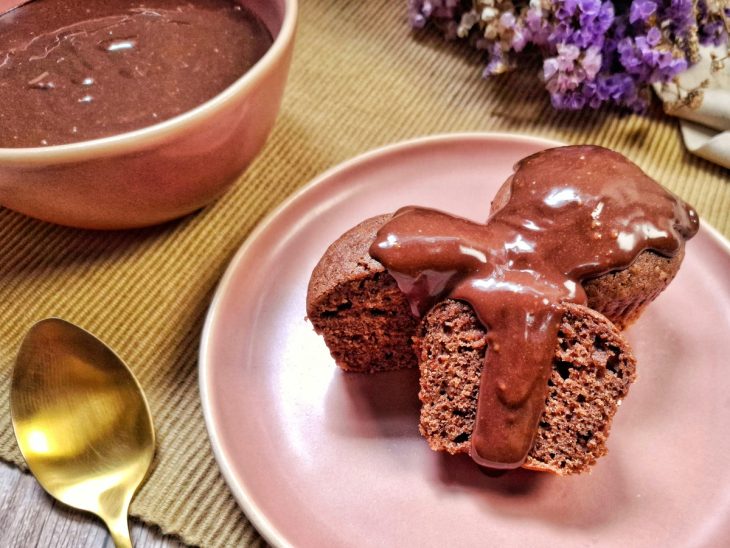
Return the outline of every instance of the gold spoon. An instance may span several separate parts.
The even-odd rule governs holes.
[[[127,517],[130,501],[147,473],[154,455],[155,437],[149,408],[138,382],[122,360],[102,342],[86,331],[61,319],[51,318],[40,321],[31,328],[21,345],[13,373],[10,398],[12,421],[19,447],[32,473],[49,494],[67,505],[96,514],[106,523],[117,548],[131,548]]]

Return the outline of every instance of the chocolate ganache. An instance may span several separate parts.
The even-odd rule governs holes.
[[[471,440],[470,455],[478,464],[492,468],[517,468],[523,463],[531,447],[545,403],[562,302],[587,303],[581,281],[628,267],[643,250],[652,250],[664,256],[672,256],[698,231],[698,214],[621,155],[601,147],[571,146],[546,150],[519,161],[509,181],[509,198],[483,225],[431,209],[403,207],[379,231],[369,253],[386,267],[408,298],[414,315],[422,316],[439,300],[450,298],[468,302],[487,331],[488,349],[480,382],[476,421]]]
[[[32,147],[69,143],[112,135],[152,125],[191,109],[211,98],[233,83],[261,58],[273,42],[270,32],[252,12],[230,0],[35,0],[0,17],[0,147]]]

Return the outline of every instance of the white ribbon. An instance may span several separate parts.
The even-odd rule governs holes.
[[[725,59],[725,68],[717,73],[711,74],[711,52],[719,58],[725,58],[728,54],[727,47],[701,47],[701,61],[679,76],[679,83],[683,93],[697,87],[705,80],[709,80],[709,86],[704,90],[701,104],[695,109],[685,105],[677,109],[671,107],[677,99],[677,88],[672,84],[667,86],[655,85],[654,89],[665,104],[665,111],[669,114],[680,118],[680,127],[685,145],[689,151],[701,157],[730,169],[730,59]]]

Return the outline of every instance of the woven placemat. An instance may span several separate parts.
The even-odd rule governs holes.
[[[237,546],[261,543],[260,537],[237,506],[217,470],[205,430],[197,387],[197,352],[204,317],[217,281],[237,248],[266,213],[319,172],[368,149],[407,138],[451,131],[508,131],[554,138],[571,143],[596,143],[620,150],[662,183],[696,206],[703,218],[730,236],[730,177],[728,171],[685,153],[676,123],[657,110],[644,117],[613,112],[555,113],[531,69],[484,82],[480,77],[482,58],[462,44],[444,42],[435,32],[410,33],[406,20],[404,0],[339,1],[335,0],[302,0],[296,52],[281,116],[266,149],[251,168],[222,199],[195,215],[152,229],[108,233],[74,230],[43,223],[0,209],[0,422],[0,457],[22,466],[7,413],[10,370],[22,335],[34,321],[54,314],[83,326],[107,342],[131,365],[148,395],[160,437],[155,468],[133,503],[131,513],[192,544],[208,546]]]

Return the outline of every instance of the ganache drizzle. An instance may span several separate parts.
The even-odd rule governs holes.
[[[468,302],[487,331],[488,348],[480,381],[476,421],[471,440],[470,456],[481,466],[504,469],[521,467],[531,447],[544,406],[563,302],[587,303],[582,281],[627,267],[646,249],[671,258],[699,228],[697,212],[645,174],[640,168],[619,154],[597,146],[569,146],[545,150],[519,161],[509,181],[509,199],[494,211],[485,225],[430,209],[409,206],[401,209],[379,230],[369,254],[384,265],[406,295],[414,315],[422,316],[439,300],[450,298]]]

